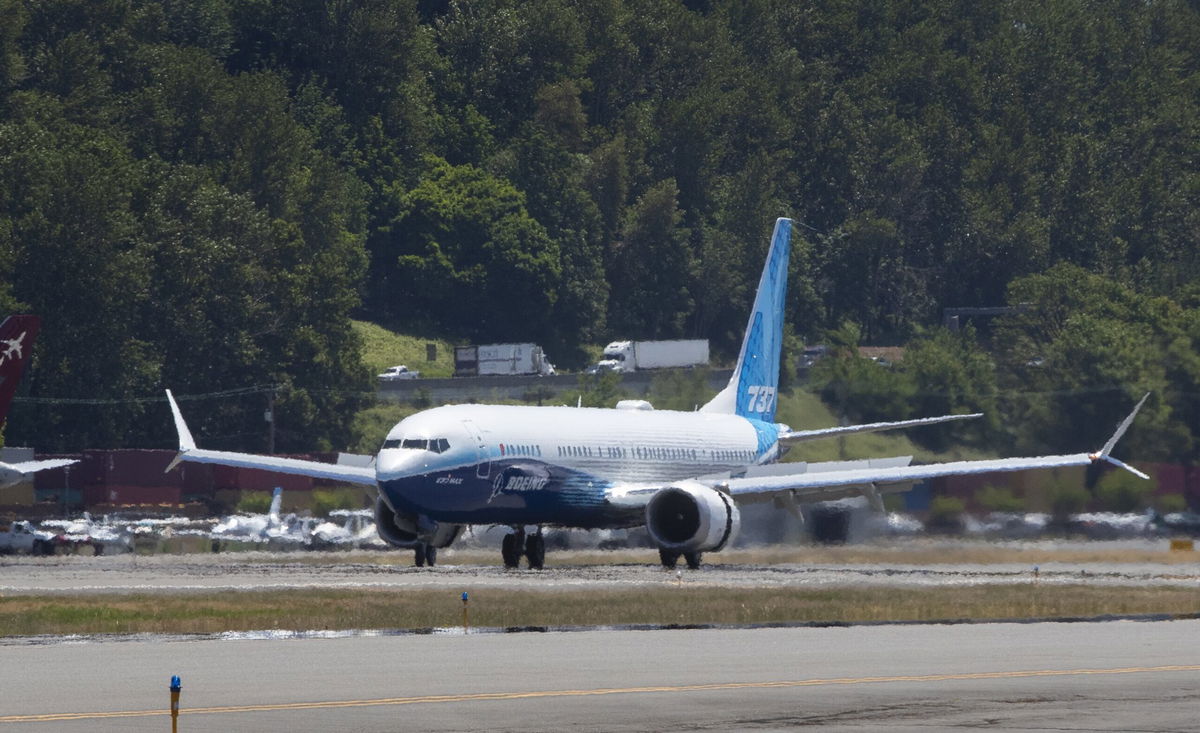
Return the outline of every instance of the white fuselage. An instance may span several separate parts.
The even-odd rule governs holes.
[[[436,520],[462,523],[549,524],[572,526],[613,526],[638,522],[605,503],[605,490],[618,485],[669,485],[673,481],[740,470],[749,465],[772,461],[777,455],[777,426],[727,414],[646,410],[478,405],[458,405],[432,409],[407,418],[392,429],[376,461],[378,482],[390,504],[398,511],[421,514]]]

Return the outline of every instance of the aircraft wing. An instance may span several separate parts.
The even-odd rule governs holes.
[[[870,499],[873,492],[884,494],[907,490],[913,483],[936,477],[1088,465],[1099,457],[1094,454],[1080,453],[1067,455],[964,461],[924,465],[775,475],[750,478],[734,478],[709,483],[714,488],[725,491],[736,498],[749,500],[764,499],[785,492],[798,500],[809,502],[840,498],[852,494],[866,494]]]
[[[179,453],[165,470],[170,471],[181,461],[212,464],[255,469],[376,486],[376,474],[373,466],[334,464],[317,461],[225,451],[198,449],[171,392],[167,389],[167,395],[172,411],[179,438]]]
[[[33,473],[50,469],[63,467],[80,462],[78,460],[70,459],[47,459],[43,460],[23,461],[14,463],[0,464],[5,468],[24,474]]]
[[[864,494],[875,508],[883,509],[881,495],[905,491],[915,482],[937,477],[1080,466],[1102,461],[1118,466],[1144,479],[1149,476],[1108,455],[1146,401],[1148,394],[1142,398],[1104,446],[1096,452],[1059,455],[963,461],[914,466],[900,465],[809,472],[802,464],[792,473],[779,473],[740,478],[724,477],[700,477],[688,480],[702,484],[741,500],[753,502],[777,497],[791,501],[814,502],[840,498],[855,494]],[[608,493],[608,500],[616,505],[630,508],[646,504],[657,490],[664,486],[630,485],[613,487]]]
[[[947,422],[981,417],[983,413],[971,413],[973,414],[949,415],[901,421],[881,422],[858,425],[799,431],[787,431],[780,434],[778,440],[781,445],[791,445],[796,443],[839,436],[849,434],[872,432],[937,424]]]

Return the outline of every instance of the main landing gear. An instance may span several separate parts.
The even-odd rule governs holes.
[[[682,553],[661,548],[660,547],[659,552],[661,564],[668,569],[674,569],[681,555],[685,559],[688,569],[695,570],[700,568],[702,553],[698,552],[686,552]]]
[[[414,563],[416,567],[423,567],[427,565],[432,567],[436,564],[437,548],[428,543],[420,542],[414,547],[415,555],[415,559]]]
[[[526,557],[530,569],[540,569],[544,568],[545,550],[544,534],[543,536],[540,526],[534,533],[526,535],[524,528],[515,528],[513,532],[504,536],[501,549],[505,568],[518,568],[522,554]]]

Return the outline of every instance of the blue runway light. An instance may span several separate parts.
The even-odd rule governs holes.
[[[462,594],[461,598],[464,603],[468,603],[468,593],[464,591]]]
[[[181,681],[179,675],[172,675],[170,683],[170,689],[172,692],[181,690]]]

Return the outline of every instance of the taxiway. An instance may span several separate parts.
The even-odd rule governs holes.
[[[1196,731],[1200,692],[1200,621],[886,626],[836,628],[468,634],[277,640],[110,640],[9,643],[0,648],[0,731],[168,731],[167,684],[172,673],[183,678],[180,731],[409,730],[782,730],[799,726],[902,731],[963,729]]]

